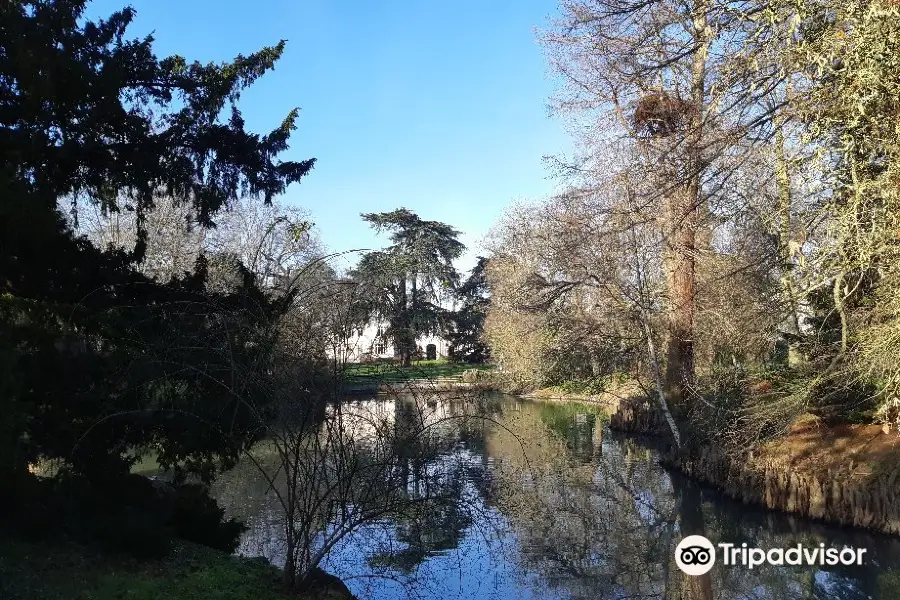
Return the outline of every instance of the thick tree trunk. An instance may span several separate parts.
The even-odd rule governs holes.
[[[411,365],[411,355],[409,338],[411,325],[410,320],[410,311],[407,296],[407,279],[405,273],[400,282],[400,301],[399,320],[398,327],[395,327],[394,340],[395,356],[399,358],[402,366],[407,367]]]
[[[705,519],[702,512],[701,491],[697,484],[682,477],[676,477],[673,481],[673,488],[678,497],[679,527],[682,538],[692,535],[706,536]],[[691,576],[680,572],[679,593],[680,600],[713,600],[714,597],[710,573],[698,576]]]
[[[672,198],[669,213],[670,227],[667,246],[667,288],[669,304],[668,337],[665,378],[665,389],[671,403],[676,406],[683,404],[688,388],[692,385],[694,376],[694,355],[693,348],[694,326],[694,306],[696,267],[695,251],[696,215],[695,195],[691,193],[677,194],[680,198]]]
[[[417,342],[419,329],[418,316],[418,299],[417,274],[414,270],[411,276],[411,299],[409,311],[409,329],[407,355],[404,361],[405,366],[411,365],[411,357],[417,350]]]
[[[668,257],[667,282],[669,301],[669,337],[667,350],[666,383],[667,393],[674,405],[683,405],[694,380],[694,327],[697,238],[699,215],[703,212],[702,179],[705,164],[703,127],[706,102],[705,82],[710,33],[707,20],[708,0],[699,0],[693,10],[693,36],[697,43],[691,65],[691,100],[687,122],[685,168],[681,184],[668,198],[669,229],[667,239],[667,253]]]
[[[792,241],[792,233],[791,210],[792,206],[791,185],[791,178],[785,150],[785,141],[782,126],[779,125],[776,134],[776,178],[779,200],[779,224],[778,228],[784,273],[782,277],[783,291],[789,304],[791,333],[799,336],[800,330],[799,314],[792,276],[789,269],[793,259],[791,247]]]

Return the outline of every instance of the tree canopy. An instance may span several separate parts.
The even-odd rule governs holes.
[[[459,232],[445,223],[423,220],[413,212],[403,207],[390,212],[362,214],[362,218],[378,232],[388,232],[391,245],[382,250],[367,253],[362,257],[352,276],[361,284],[361,296],[369,314],[375,315],[387,321],[388,327],[384,334],[393,343],[396,353],[407,366],[416,350],[416,340],[421,334],[439,331],[446,318],[446,309],[440,303],[458,284],[459,277],[453,264],[466,248],[458,239]]]
[[[158,58],[153,52],[153,36],[130,40],[125,33],[136,12],[129,7],[96,22],[85,18],[85,0],[37,0],[5,3],[0,8],[0,153],[0,326],[5,342],[0,356],[2,419],[0,467],[20,473],[37,458],[58,458],[95,477],[120,473],[141,449],[154,445],[162,463],[208,473],[213,458],[234,458],[242,445],[251,439],[259,416],[247,409],[247,397],[257,394],[270,357],[272,317],[286,305],[264,294],[248,271],[236,290],[216,295],[203,287],[208,261],[200,255],[192,272],[163,282],[137,270],[147,251],[145,217],[161,196],[188,207],[195,227],[213,227],[215,214],[245,195],[270,200],[312,170],[314,160],[280,161],[299,113],[293,109],[272,132],[262,135],[246,131],[237,103],[243,90],[272,68],[285,49],[284,42],[222,64],[203,64],[177,56]],[[131,249],[100,249],[72,231],[59,206],[75,209],[81,199],[108,211],[134,213],[138,234]]]

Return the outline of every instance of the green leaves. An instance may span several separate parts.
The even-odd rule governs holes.
[[[217,210],[248,194],[270,200],[311,171],[315,160],[280,161],[299,114],[295,108],[266,136],[248,131],[237,105],[241,92],[273,68],[285,49],[284,41],[225,63],[202,64],[177,55],[159,59],[154,53],[152,36],[128,40],[126,31],[136,13],[129,7],[97,22],[84,20],[85,0],[27,0],[0,3],[0,271],[0,297],[14,299],[0,305],[0,330],[15,343],[2,357],[2,368],[15,374],[3,387],[2,454],[9,440],[27,439],[26,460],[36,455],[65,458],[82,470],[126,468],[123,452],[153,443],[164,463],[187,465],[205,474],[217,457],[232,460],[242,444],[255,436],[271,364],[272,322],[283,307],[272,301],[243,268],[236,291],[218,294],[204,291],[205,262],[198,262],[195,273],[164,284],[141,275],[134,268],[147,244],[143,220],[161,194],[192,205],[199,225],[213,226]],[[85,197],[109,211],[134,210],[140,228],[134,252],[101,251],[70,231],[56,208],[59,200]],[[297,240],[309,229],[306,223],[291,225],[291,235]]]
[[[415,341],[419,335],[440,330],[445,318],[445,312],[439,303],[446,290],[455,288],[459,278],[452,261],[461,255],[465,247],[457,238],[459,232],[448,225],[434,221],[425,221],[404,207],[390,212],[362,214],[362,218],[371,224],[377,232],[389,232],[392,245],[383,251],[371,252],[363,256],[352,276],[361,284],[366,312],[386,319],[391,323],[387,333],[407,361],[415,348]]]

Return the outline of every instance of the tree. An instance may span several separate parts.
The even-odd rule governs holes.
[[[757,157],[763,142],[774,134],[766,129],[780,105],[770,106],[771,96],[786,79],[773,52],[757,42],[753,20],[764,21],[768,3],[724,0],[669,1],[564,0],[561,17],[543,37],[552,66],[562,76],[563,87],[554,104],[557,111],[571,117],[585,149],[582,157],[559,163],[576,188],[586,190],[607,185],[611,171],[630,178],[637,205],[655,222],[663,239],[658,251],[666,276],[666,393],[677,403],[684,402],[695,378],[700,272],[714,248],[719,227],[747,210],[736,208],[735,176],[742,172],[744,163]],[[623,151],[631,164],[610,162],[609,153]]]
[[[247,269],[240,269],[237,288],[229,292],[209,293],[203,289],[209,263],[201,256],[190,273],[161,283],[135,270],[148,251],[147,215],[160,195],[190,207],[197,227],[212,227],[215,212],[247,195],[271,199],[308,173],[314,161],[279,161],[299,113],[292,111],[275,130],[265,135],[248,132],[236,104],[242,91],[271,68],[284,51],[284,42],[225,64],[192,63],[177,55],[159,60],[153,53],[153,38],[129,39],[124,34],[135,13],[130,7],[97,22],[84,19],[85,0],[32,0],[1,5],[0,99],[0,143],[4,159],[0,171],[0,327],[6,343],[0,357],[4,377],[0,397],[4,410],[0,456],[2,468],[19,474],[38,457],[60,458],[99,479],[123,472],[141,447],[156,446],[162,463],[208,473],[213,458],[233,459],[256,436],[258,416],[247,411],[245,399],[260,392],[259,379],[270,368],[273,318],[290,302],[263,294]],[[72,231],[56,207],[61,200],[74,203],[83,198],[109,212],[134,212],[137,229],[133,248],[101,251]],[[222,388],[246,375],[237,395],[222,394]]]
[[[235,504],[245,507],[248,495],[267,505],[264,513],[277,515],[275,525],[268,518],[251,528],[246,542],[268,558],[284,561],[283,579],[287,587],[315,593],[323,561],[348,537],[394,528],[394,523],[405,522],[413,532],[433,525],[435,516],[463,519],[467,507],[463,499],[466,480],[459,475],[471,466],[453,452],[461,427],[478,422],[478,405],[467,402],[437,404],[414,393],[397,393],[374,402],[329,403],[327,395],[314,396],[311,402],[297,402],[298,397],[308,398],[318,390],[301,379],[290,376],[274,390],[276,414],[264,424],[266,440],[245,454],[246,460],[223,478],[224,483],[242,479],[262,484],[253,495],[240,488]],[[399,564],[423,560],[428,555],[410,543],[408,548],[394,547],[374,554],[372,563]]]
[[[212,259],[211,272],[207,282],[209,289],[221,291],[236,283],[233,270],[226,267],[235,261],[246,267],[260,286],[271,288],[310,264],[323,259],[326,254],[307,210],[299,207],[286,205],[277,199],[267,202],[262,197],[245,197],[236,199],[217,215],[215,228],[198,227],[193,208],[171,197],[161,196],[155,199],[153,208],[145,213],[143,227],[146,231],[146,249],[137,269],[163,283],[193,271],[194,263],[202,254]],[[77,233],[84,235],[98,248],[130,251],[135,247],[141,227],[134,211],[109,211],[87,200],[81,200],[73,207],[72,226]]]
[[[450,359],[470,363],[485,363],[490,355],[490,350],[483,338],[485,316],[490,302],[486,272],[488,258],[479,257],[467,280],[456,290],[456,297],[461,303],[460,308],[452,313],[449,319],[447,335],[450,342],[449,353]]]
[[[466,248],[458,239],[459,232],[448,225],[434,221],[426,221],[405,207],[390,212],[362,214],[362,218],[378,232],[389,232],[391,244],[386,250],[365,253],[352,275],[361,287],[360,293],[368,313],[387,320],[389,325],[385,334],[393,343],[396,356],[400,357],[403,366],[409,366],[416,349],[416,339],[422,334],[439,331],[447,313],[440,303],[458,285],[458,275],[453,263]]]
[[[805,64],[807,75],[794,92],[793,107],[799,121],[805,125],[805,141],[817,150],[809,164],[822,178],[816,196],[816,219],[825,224],[807,247],[807,260],[800,266],[812,294],[829,287],[827,312],[836,318],[834,344],[823,343],[825,359],[819,383],[830,392],[821,395],[828,404],[835,404],[835,398],[844,397],[857,406],[865,402],[868,387],[877,401],[878,419],[895,425],[900,423],[900,370],[895,359],[900,349],[900,274],[897,267],[900,250],[900,200],[900,134],[896,128],[900,67],[900,7],[890,2],[869,0],[825,7],[812,2],[778,4],[780,18],[769,27],[792,25],[799,35],[782,53],[785,61],[796,69]]]

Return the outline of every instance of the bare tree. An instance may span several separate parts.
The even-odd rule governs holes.
[[[668,397],[681,404],[695,377],[699,280],[703,259],[712,252],[716,228],[731,215],[723,206],[734,208],[734,178],[743,162],[758,155],[757,138],[768,138],[772,131],[764,131],[778,107],[768,102],[787,77],[765,45],[757,43],[753,18],[767,7],[751,0],[696,0],[682,3],[669,0],[564,0],[561,5],[561,16],[542,37],[552,68],[562,76],[563,86],[553,105],[556,111],[571,119],[575,136],[585,150],[572,161],[558,160],[556,164],[575,186],[584,189],[605,185],[609,162],[606,156],[626,144],[631,165],[617,165],[617,171],[645,184],[633,186],[641,211],[652,211],[663,240],[659,251],[665,275],[666,338],[665,384]]]

